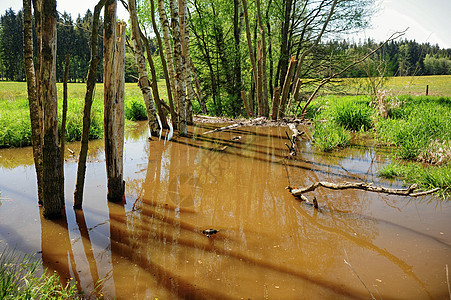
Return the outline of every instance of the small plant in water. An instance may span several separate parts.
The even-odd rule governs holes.
[[[79,296],[75,285],[69,282],[65,287],[60,283],[58,274],[48,275],[44,272],[39,276],[41,261],[36,259],[32,256],[27,255],[17,258],[15,252],[5,248],[0,255],[0,299],[75,299]]]

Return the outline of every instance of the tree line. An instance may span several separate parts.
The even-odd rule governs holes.
[[[57,81],[63,82],[65,57],[68,53],[71,57],[71,62],[68,73],[68,82],[85,82],[88,70],[90,57],[90,37],[92,29],[92,23],[93,13],[89,8],[83,17],[79,15],[74,21],[71,15],[65,12],[57,14],[57,61],[56,72]],[[0,18],[0,80],[25,81],[25,76],[23,58],[23,13],[21,9],[16,14],[10,7]],[[133,56],[129,50],[126,56],[126,82],[135,82],[137,75],[136,68],[133,68],[134,60]],[[99,46],[98,53],[101,63],[96,75],[97,82],[102,82],[103,74],[102,62],[103,58],[102,38],[99,34]],[[33,55],[35,60],[37,55],[37,44],[35,28],[33,24],[33,39],[34,51]],[[103,21],[101,17],[100,24],[100,31],[103,31]]]

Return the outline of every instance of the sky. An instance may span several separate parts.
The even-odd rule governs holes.
[[[384,41],[393,33],[397,31],[402,31],[409,28],[403,38],[410,40],[414,40],[419,43],[429,43],[433,45],[437,44],[442,48],[451,48],[451,0],[376,0],[378,10],[373,17],[371,23],[371,28],[363,30],[349,37],[353,39],[357,42],[362,39],[372,38],[377,41]],[[95,4],[99,1],[93,0],[61,0],[57,2],[57,10],[61,12],[65,11],[71,14],[74,20],[80,14],[83,16],[88,8],[93,11]],[[5,11],[11,7],[16,12],[22,8],[22,0],[0,0],[0,14],[3,16]],[[128,19],[127,12],[119,2],[118,4],[118,17],[121,19]]]

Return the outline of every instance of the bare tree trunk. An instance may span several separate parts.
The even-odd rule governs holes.
[[[34,161],[37,178],[38,196],[38,203],[43,204],[42,166],[42,124],[40,108],[38,101],[37,88],[37,82],[33,59],[32,13],[31,12],[31,0],[23,0],[23,23],[24,45],[23,49],[24,53],[24,64],[27,83],[27,89],[30,113],[31,131],[31,135]]]
[[[155,104],[161,124],[162,128],[165,129],[169,129],[169,126],[167,122],[166,116],[162,109],[161,104],[161,100],[159,94],[157,82],[157,78],[155,68],[152,57],[151,51],[149,46],[149,42],[146,36],[140,30],[140,34],[141,38],[144,43],[147,55],[147,59],[148,61],[152,79],[151,86],[154,97],[154,100]]]
[[[255,58],[253,53],[251,37],[250,32],[249,19],[247,7],[247,2],[246,0],[242,0],[243,9],[245,24],[246,36],[248,45],[249,55],[251,62],[253,74],[254,82],[256,86],[257,91],[258,90],[258,86],[257,82],[258,82],[257,68]],[[259,100],[257,95],[257,103],[260,103],[261,100]],[[252,101],[252,98],[250,98],[249,101]]]
[[[169,22],[165,11],[164,4],[164,0],[158,0],[158,7],[160,22],[162,24],[163,36],[164,47],[168,69],[169,76],[171,84],[172,97],[174,100],[175,107],[177,105],[176,101],[177,97],[176,79],[175,70],[172,53],[171,44],[169,25]],[[174,129],[176,129],[177,123],[176,121],[173,125]]]
[[[269,116],[269,112],[268,91],[268,85],[266,73],[266,38],[261,15],[260,8],[260,0],[257,0],[257,15],[259,27],[261,38],[261,60],[260,58],[261,70],[259,76],[261,76],[262,94],[262,107],[263,105],[262,111],[264,116],[267,117]]]
[[[122,200],[124,195],[124,189],[123,180],[119,171],[116,128],[116,50],[116,11],[117,7],[116,0],[107,0],[104,12],[104,46],[103,50],[104,84],[104,127],[105,153],[107,177],[107,200],[114,202],[118,202]]]
[[[177,3],[177,0],[170,0],[171,16],[171,20],[173,36],[174,50],[174,59],[176,74],[177,90],[177,94],[176,103],[177,101],[178,122],[177,127],[179,136],[187,136],[186,104],[185,83],[183,76],[185,72],[184,69],[185,64],[184,59],[182,52],[181,35]]]
[[[167,91],[168,96],[169,108],[171,115],[171,120],[173,128],[176,126],[177,118],[176,113],[174,107],[173,95],[171,87],[171,82],[169,74],[166,60],[164,56],[165,49],[164,49],[162,44],[161,37],[158,30],[155,18],[155,11],[154,0],[150,0],[151,6],[151,13],[153,29],[156,36],[159,47],[159,51],[160,59],[161,60],[164,73]]]
[[[183,46],[184,50],[185,66],[185,71],[186,93],[186,111],[187,117],[186,115],[188,125],[194,125],[193,118],[193,110],[192,106],[194,90],[193,85],[191,73],[191,65],[192,63],[190,53],[190,43],[188,18],[187,7],[187,0],[183,0],[183,7],[184,15],[183,13],[184,25]]]
[[[263,87],[262,80],[262,72],[263,74],[262,67],[262,49],[261,40],[257,40],[257,81],[256,86],[258,105],[258,115],[260,116],[264,116],[265,112],[263,100],[263,92],[262,85]]]
[[[282,88],[281,100],[280,101],[279,112],[278,117],[281,118],[285,115],[285,108],[289,93],[291,82],[293,75],[296,62],[292,56],[289,64],[288,71],[286,74],[284,84]]]
[[[118,167],[119,177],[123,178],[123,161],[124,139],[125,113],[124,101],[125,93],[125,51],[126,29],[126,23],[121,21],[116,23],[117,39],[116,67],[116,127],[117,137]]]
[[[276,121],[278,117],[280,101],[280,87],[276,87],[274,90],[274,94],[272,104],[272,120]]]
[[[83,116],[83,125],[81,141],[81,147],[77,171],[77,177],[76,186],[74,194],[74,209],[81,209],[83,197],[84,184],[86,169],[86,164],[88,149],[89,132],[91,120],[91,110],[93,99],[94,88],[95,90],[97,68],[100,60],[97,54],[99,19],[101,10],[105,4],[107,0],[100,0],[94,9],[92,24],[91,41],[91,58],[87,75],[85,100]]]
[[[196,87],[197,93],[197,98],[201,108],[203,114],[208,114],[207,106],[203,97],[201,87],[196,73],[194,65],[190,56],[190,61],[191,69]]]
[[[63,101],[62,116],[61,135],[60,144],[62,173],[61,184],[61,189],[63,197],[64,197],[65,193],[64,192],[64,158],[65,140],[66,130],[67,108],[67,93],[68,89],[67,87],[68,75],[70,63],[70,54],[66,54],[65,68],[63,84]]]
[[[42,8],[42,37],[41,60],[41,72],[42,92],[44,108],[44,120],[43,127],[44,133],[43,156],[43,181],[44,211],[43,213],[46,218],[56,218],[61,216],[64,200],[61,189],[61,180],[62,170],[58,137],[57,91],[56,86],[56,21],[57,17],[56,6],[56,0],[44,0]]]
[[[157,135],[160,128],[156,114],[156,112],[151,93],[150,84],[147,73],[140,32],[137,16],[136,7],[136,0],[128,0],[128,7],[130,15],[132,31],[132,37],[134,46],[135,54],[135,58],[137,62],[139,76],[139,81],[138,83],[142,92],[144,100],[146,106],[146,110],[148,119],[149,127],[151,135]]]

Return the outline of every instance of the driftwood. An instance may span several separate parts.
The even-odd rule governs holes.
[[[349,189],[359,189],[374,192],[405,196],[416,197],[426,195],[436,192],[440,189],[438,188],[422,192],[414,192],[418,185],[414,184],[409,187],[405,189],[396,189],[388,188],[380,186],[376,186],[371,183],[358,182],[354,183],[346,182],[340,184],[327,182],[317,182],[303,188],[290,189],[291,194],[302,199],[303,201],[310,202],[304,194],[305,193],[316,190],[319,187],[323,187],[336,190]]]
[[[209,131],[203,133],[204,135],[216,132],[224,131],[232,129],[243,126],[249,125],[254,123],[257,122],[265,120],[265,117],[262,117],[254,119],[244,122],[236,123],[231,125],[219,128]]]

